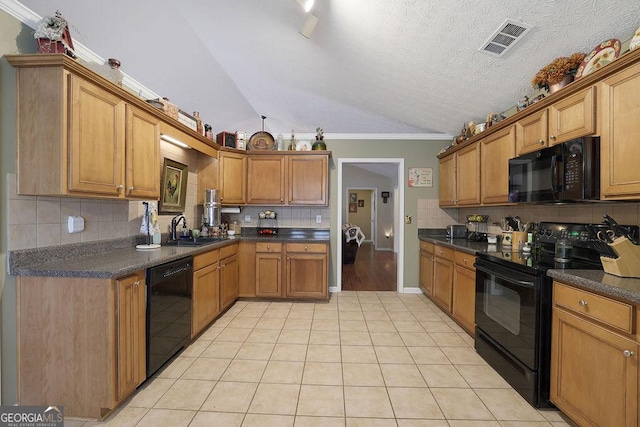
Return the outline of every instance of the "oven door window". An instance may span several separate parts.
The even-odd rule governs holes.
[[[476,324],[485,334],[523,363],[533,369],[535,365],[536,343],[536,332],[538,320],[537,309],[540,292],[535,276],[519,275],[510,270],[502,272],[491,273],[477,266],[476,287]]]

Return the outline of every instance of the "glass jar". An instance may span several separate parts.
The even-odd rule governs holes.
[[[557,241],[555,248],[555,254],[554,261],[561,263],[566,263],[571,262],[572,256],[572,246],[571,242],[565,239],[560,239],[562,240]]]

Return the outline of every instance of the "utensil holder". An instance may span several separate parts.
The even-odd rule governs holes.
[[[640,278],[640,246],[637,246],[630,242],[628,238],[624,237],[618,237],[609,245],[619,258],[612,258],[601,256],[601,261],[605,272],[614,275],[621,277]]]

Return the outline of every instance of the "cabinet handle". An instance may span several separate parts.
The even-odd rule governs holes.
[[[550,138],[550,139],[555,140],[556,138],[556,136],[555,135],[551,135]]]
[[[270,251],[270,247],[271,246],[267,245],[267,251]]]
[[[139,286],[141,282],[139,281],[141,280],[138,280],[134,282],[135,287],[136,286]]]
[[[464,259],[464,264],[467,264],[468,260],[466,259]]]
[[[280,202],[284,202],[284,199],[282,198],[281,197]]]
[[[537,142],[542,145],[544,144],[544,140],[542,139],[541,139]]]
[[[308,250],[307,246],[305,246],[304,249],[306,252]]]
[[[579,303],[580,306],[582,307],[586,307],[588,304],[588,302],[584,300],[580,300]]]
[[[281,257],[279,257],[276,259],[280,262],[281,261]]]
[[[635,353],[629,350],[624,350],[623,353],[624,356],[628,358],[632,357],[634,354]]]
[[[291,202],[291,198],[289,198],[288,201]]]
[[[124,186],[121,184],[117,186],[117,191],[120,192],[124,189]]]

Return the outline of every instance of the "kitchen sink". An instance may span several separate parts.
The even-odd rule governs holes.
[[[214,243],[219,242],[225,239],[221,237],[199,237],[197,238],[184,239],[176,240],[170,240],[163,244],[166,246],[200,246],[206,244]]]

